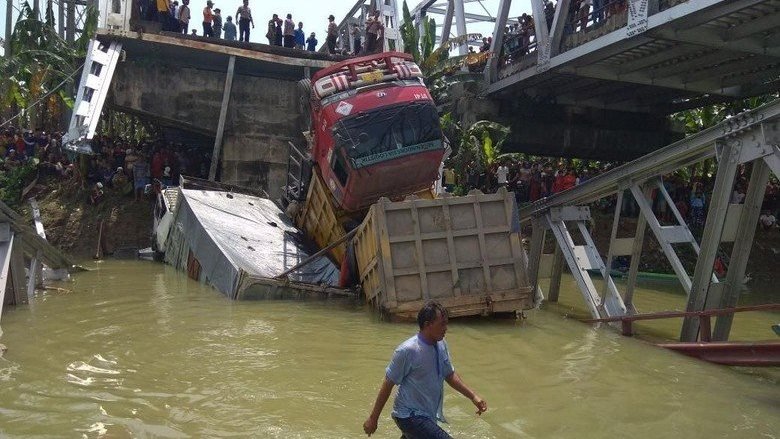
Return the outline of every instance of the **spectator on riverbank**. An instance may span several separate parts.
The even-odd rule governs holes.
[[[759,224],[763,230],[769,230],[773,228],[777,225],[777,220],[775,216],[769,211],[764,211],[759,218]]]

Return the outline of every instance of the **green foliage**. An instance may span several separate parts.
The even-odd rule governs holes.
[[[12,207],[18,205],[21,200],[22,191],[35,177],[37,170],[37,159],[33,159],[16,168],[12,168],[6,171],[0,170],[0,200]]]
[[[47,8],[44,21],[40,20],[29,4],[25,2],[21,7],[21,11],[9,41],[9,53],[0,60],[0,106],[14,113],[20,109],[26,109],[40,100],[64,81],[65,85],[61,90],[71,89],[67,85],[78,79],[70,77],[83,61],[88,41],[96,32],[98,20],[98,11],[93,7],[88,8],[84,31],[77,42],[70,44],[60,38],[55,29],[54,15],[51,7]],[[18,125],[36,128],[45,123],[38,117],[68,102],[60,91],[24,113]],[[50,120],[58,121],[58,114],[48,114]]]
[[[450,112],[440,118],[442,129],[450,140],[454,150],[455,156],[450,159],[450,166],[455,169],[459,181],[465,181],[468,166],[472,163],[479,169],[484,169],[493,165],[500,156],[500,149],[510,132],[510,128],[495,122],[484,120],[478,121],[464,129],[452,116]]]

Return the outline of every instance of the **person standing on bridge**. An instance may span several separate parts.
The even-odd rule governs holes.
[[[214,35],[212,26],[213,18],[213,13],[212,11],[213,3],[211,0],[207,0],[206,5],[203,10],[203,37],[213,37]]]
[[[447,345],[444,339],[447,329],[448,317],[446,309],[438,302],[430,301],[419,311],[417,318],[420,331],[397,347],[387,368],[382,384],[370,415],[363,425],[364,431],[369,436],[376,431],[379,417],[395,385],[399,386],[392,412],[393,418],[405,438],[452,438],[449,434],[437,425],[437,421],[446,422],[443,415],[443,381],[447,382],[451,387],[470,399],[477,409],[476,414],[480,415],[487,410],[487,403],[463,382],[452,366]]]
[[[299,21],[298,27],[294,32],[294,36],[295,48],[301,50],[305,49],[305,34],[303,30],[303,23]]]
[[[329,23],[327,29],[326,45],[330,54],[335,54],[336,52],[337,29],[337,25],[335,23],[335,17],[331,14],[328,18]]]
[[[239,7],[236,13],[236,16],[239,20],[239,41],[249,42],[250,24],[254,29],[254,24],[251,12],[251,10],[248,6],[249,0],[243,0],[243,6]]]
[[[232,20],[232,16],[227,16],[224,26],[225,39],[229,41],[235,41],[237,34],[237,30],[235,25]]]
[[[179,15],[179,21],[181,32],[186,36],[189,32],[189,23],[191,15],[189,4],[189,0],[183,0],[183,4],[180,8]]]
[[[295,25],[292,19],[292,14],[288,13],[284,22],[283,35],[283,46],[287,48],[295,48]]]
[[[221,38],[222,34],[223,25],[222,20],[221,11],[218,7],[214,9],[214,14],[212,18],[213,22],[212,26],[214,38]]]

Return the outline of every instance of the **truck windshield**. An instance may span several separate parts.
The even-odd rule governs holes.
[[[340,120],[333,128],[336,144],[345,151],[355,169],[417,153],[443,148],[442,135],[436,108],[431,102],[417,102],[380,108]]]

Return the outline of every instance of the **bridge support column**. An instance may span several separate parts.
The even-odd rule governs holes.
[[[451,29],[454,12],[454,0],[449,0],[448,2],[443,24],[441,38],[442,43],[450,39]]]
[[[725,308],[736,307],[743,285],[743,281],[751,248],[753,244],[757,221],[759,217],[768,179],[770,175],[770,169],[764,160],[759,159],[753,162],[751,176],[744,203],[742,207],[729,265],[726,280],[721,291],[718,308]],[[728,340],[733,318],[732,314],[718,316],[713,334],[713,341],[724,341]]]
[[[220,157],[220,153],[223,141],[225,121],[226,119],[228,106],[230,101],[230,95],[232,88],[232,83],[234,74],[235,62],[235,56],[233,54],[229,60],[225,84],[223,92],[223,96],[219,119],[216,134],[209,176],[209,181],[215,181]]]
[[[452,0],[454,4],[454,11],[456,23],[457,36],[467,35],[467,31],[465,17],[464,0]],[[458,49],[459,55],[466,55],[468,51],[467,44],[461,44]]]
[[[500,2],[493,33],[493,37],[490,50],[492,55],[489,59],[485,69],[485,78],[488,84],[494,82],[499,78],[497,77],[498,69],[499,57],[502,51],[503,45],[504,30],[508,19],[509,10],[511,6],[512,0],[501,0]],[[451,4],[455,0],[449,0]]]
[[[537,71],[544,71],[549,68],[550,56],[550,51],[549,30],[546,23],[546,17],[544,7],[542,0],[531,0],[532,12],[535,25],[535,41],[537,49]]]
[[[776,145],[780,136],[780,128],[777,121],[764,123],[742,130],[738,116],[731,126],[732,132],[716,146],[716,155],[719,159],[718,170],[702,238],[702,251],[697,261],[694,279],[686,311],[699,311],[721,307],[729,303],[737,304],[757,220],[770,169],[777,174],[780,170],[780,149]],[[743,205],[730,205],[729,201],[739,164],[754,162],[749,189],[750,199]],[[735,241],[726,284],[718,284],[714,274],[712,283],[708,282],[721,242],[725,241]],[[699,331],[699,319],[685,318],[680,337],[681,341],[696,341]],[[731,319],[719,319],[718,339],[727,339],[731,324]],[[736,231],[725,226],[730,223],[737,223]],[[730,217],[739,220],[729,221]]]
[[[550,284],[548,296],[548,301],[553,302],[558,302],[559,298],[561,279],[562,275],[564,258],[560,246],[556,245],[552,261],[552,269],[550,277]]]
[[[540,265],[543,254],[544,244],[546,233],[546,227],[543,219],[537,218],[532,221],[532,232],[528,258],[528,269],[529,283],[535,292],[536,297],[543,297],[541,290],[538,284],[539,278],[539,273]]]

